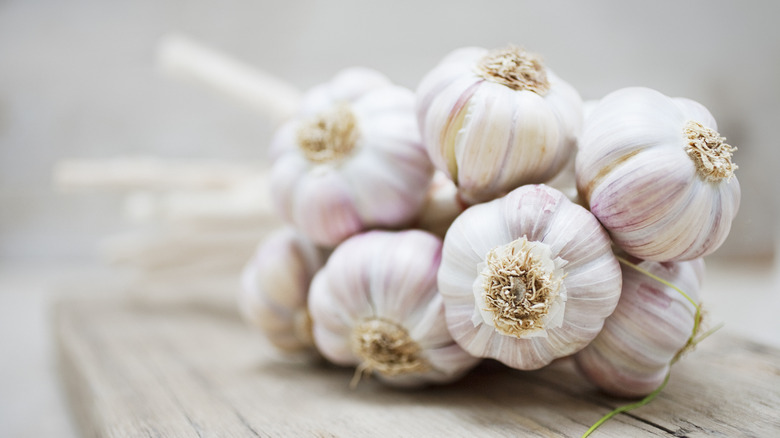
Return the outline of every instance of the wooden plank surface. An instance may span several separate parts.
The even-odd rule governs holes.
[[[214,311],[202,306],[152,306],[118,300],[61,302],[55,313],[62,378],[73,410],[86,437],[264,437],[268,436],[367,437],[445,436],[450,437],[580,436],[595,420],[625,401],[601,395],[578,375],[571,360],[562,360],[541,371],[519,373],[488,360],[456,384],[413,391],[389,389],[372,380],[363,380],[355,390],[349,388],[353,370],[317,363],[285,360],[266,347],[265,343],[232,313]],[[628,414],[618,415],[593,434],[599,437],[651,436],[744,436],[767,437],[780,436],[780,350],[716,333],[675,366],[669,385],[656,401]]]

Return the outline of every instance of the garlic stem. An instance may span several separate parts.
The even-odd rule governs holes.
[[[186,37],[179,35],[167,35],[160,41],[158,49],[158,64],[165,73],[175,77],[194,81],[218,90],[259,110],[274,121],[281,121],[292,115],[297,110],[301,95],[300,91],[287,82],[262,71],[253,68],[217,51],[202,45]]]
[[[253,178],[262,172],[262,167],[251,164],[237,164],[206,160],[197,161],[191,160],[167,160],[153,156],[119,156],[111,158],[97,159],[65,158],[55,164],[52,176],[55,188],[65,191],[87,189],[111,190],[188,191],[222,190],[235,187]]]
[[[590,427],[581,437],[585,438],[591,435],[597,428],[616,415],[625,412],[638,408],[647,404],[653,400],[664,389],[670,379],[671,368],[667,373],[662,383],[658,388],[638,402],[620,407],[615,409],[604,416]]]
[[[649,403],[661,393],[667,384],[669,380],[671,372],[671,367],[665,377],[663,383],[651,393],[638,402],[620,407],[615,409],[604,416],[590,427],[581,437],[585,438],[592,434],[597,428],[616,415],[625,412],[641,407]],[[694,341],[692,345],[697,344],[724,326],[722,323],[707,331]],[[669,364],[673,364],[680,358],[677,355]]]
[[[693,341],[693,345],[696,345],[714,333],[722,328],[725,324],[721,322],[714,327],[701,334],[700,336]]]
[[[684,352],[694,345],[694,339],[699,330],[702,317],[701,309],[701,305],[696,303],[689,295],[671,283],[659,277],[631,262],[617,255],[616,257],[620,263],[633,269],[673,289],[679,293],[688,301],[693,305],[696,310],[694,321],[694,326],[691,335],[686,343],[672,360],[671,364],[675,363]]]

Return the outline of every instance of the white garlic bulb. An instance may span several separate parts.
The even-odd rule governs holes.
[[[325,266],[316,276],[311,286],[309,306],[312,317],[314,337],[317,347],[326,358],[339,365],[357,366],[357,375],[372,371],[382,382],[399,386],[413,386],[429,383],[443,383],[458,379],[479,360],[471,357],[456,344],[447,330],[442,300],[436,285],[436,277],[440,262],[442,241],[431,234],[416,229],[398,232],[371,231],[351,237],[336,248]]]
[[[601,100],[586,121],[575,166],[578,190],[592,212],[610,233],[615,243],[630,254],[644,260],[665,261],[694,259],[714,252],[725,240],[740,203],[740,186],[734,174],[736,167],[731,161],[733,148],[717,132],[717,125],[711,114],[700,104],[685,98],[670,98],[649,88],[626,88],[612,93]]]
[[[640,397],[648,394],[660,386],[669,370],[670,362],[687,343],[692,334],[696,312],[695,307],[676,290],[630,267],[624,266],[622,294],[616,310],[606,321],[602,331],[591,344],[575,355],[576,364],[589,380],[609,394],[626,397]],[[700,259],[683,262],[641,262],[637,266],[678,287],[698,303],[699,289],[704,275],[704,262]]]
[[[515,47],[490,51],[480,48],[462,48],[451,53],[423,79],[417,90],[417,115],[424,142],[434,165],[456,183],[464,200],[471,203],[493,199],[523,184],[544,182],[554,177],[573,153],[582,122],[582,101],[576,90],[543,65],[537,56]]]
[[[261,243],[253,256],[243,269],[241,280],[242,289],[239,298],[239,308],[244,319],[251,324],[259,328],[274,346],[285,352],[301,352],[314,351],[310,319],[307,307],[308,292],[311,281],[315,274],[325,264],[326,254],[309,240],[302,236],[291,227],[285,227],[272,233]]]
[[[281,125],[275,133],[270,145],[269,158],[273,162],[292,144],[296,143],[297,131],[301,119],[311,118],[341,102],[353,102],[365,94],[373,90],[392,86],[391,80],[379,72],[368,68],[360,67],[351,67],[338,72],[331,80],[326,83],[316,85],[306,92],[302,97],[293,119]]]
[[[448,229],[457,216],[465,210],[468,206],[459,198],[457,187],[443,172],[436,170],[432,182],[428,189],[425,201],[418,216],[413,223],[413,228],[418,228],[432,233],[443,239]]]
[[[620,294],[621,282],[619,263],[612,252],[608,235],[593,216],[585,209],[571,202],[560,192],[544,185],[526,185],[514,190],[504,197],[471,207],[457,218],[445,237],[438,283],[445,302],[448,325],[455,340],[472,355],[494,358],[517,369],[537,369],[557,358],[569,355],[581,349],[595,337],[601,329],[605,318],[613,312]]]
[[[317,87],[305,96],[301,116],[280,128],[273,142],[271,154],[275,159],[271,175],[271,188],[275,206],[283,218],[294,225],[319,245],[333,246],[361,230],[376,227],[401,227],[415,218],[424,200],[425,190],[432,178],[433,168],[421,143],[414,115],[414,94],[409,90],[392,84],[377,73],[364,69],[350,69],[336,76],[330,83]]]

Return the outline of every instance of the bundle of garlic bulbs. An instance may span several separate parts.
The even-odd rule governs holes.
[[[370,373],[389,385],[411,386],[448,382],[461,377],[482,358],[494,358],[515,369],[538,369],[556,359],[573,355],[584,376],[605,392],[633,398],[651,393],[662,384],[670,364],[691,344],[700,325],[699,292],[704,267],[702,257],[715,251],[724,241],[739,205],[740,191],[731,160],[733,150],[718,133],[714,119],[701,104],[643,88],[621,89],[600,100],[585,119],[579,93],[542,64],[540,57],[512,46],[503,50],[457,49],[422,79],[416,93],[392,84],[381,74],[365,69],[349,69],[305,95],[299,113],[279,129],[272,146],[272,188],[277,210],[291,227],[262,244],[255,259],[246,266],[242,304],[246,318],[261,327],[278,347],[295,350],[315,349],[333,363],[356,367],[356,377]],[[546,183],[564,170],[573,168],[578,196],[572,199]]]

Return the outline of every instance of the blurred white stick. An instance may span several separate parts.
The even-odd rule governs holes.
[[[258,242],[270,231],[280,226],[279,222],[271,217],[243,227],[223,227],[217,226],[210,229],[180,227],[176,229],[166,229],[156,233],[140,232],[109,236],[101,241],[100,252],[108,262],[117,265],[132,266],[146,271],[185,270],[189,267],[201,264],[224,267],[228,269],[239,269],[250,257]],[[197,274],[197,270],[193,270],[192,275]]]
[[[126,195],[124,209],[128,217],[139,222],[147,222],[160,221],[173,224],[189,223],[190,225],[201,224],[223,225],[227,230],[243,223],[260,223],[276,215],[272,202],[267,173],[259,173],[255,176],[230,187],[214,190],[177,190],[164,192],[139,191]]]
[[[300,91],[289,83],[264,72],[253,68],[214,50],[206,47],[180,35],[167,35],[161,40],[158,50],[158,64],[164,72],[172,76],[194,81],[218,90],[259,110],[272,120],[278,122],[290,116],[295,112],[301,97]]]
[[[83,189],[134,190],[142,189],[149,190],[168,190],[175,189],[196,190],[229,188],[254,177],[260,173],[264,173],[261,166],[254,166],[214,161],[195,162],[167,161],[152,157],[118,157],[109,159],[70,159],[61,161],[55,164],[53,175],[55,187],[64,190]]]
[[[126,158],[66,160],[56,164],[54,172],[55,187],[62,190],[92,189],[122,191],[125,195],[125,213],[129,218],[139,222],[161,221],[165,223],[220,223],[229,228],[244,222],[253,223],[275,216],[270,195],[267,169],[258,165],[205,161],[197,162],[165,161],[153,158]]]

